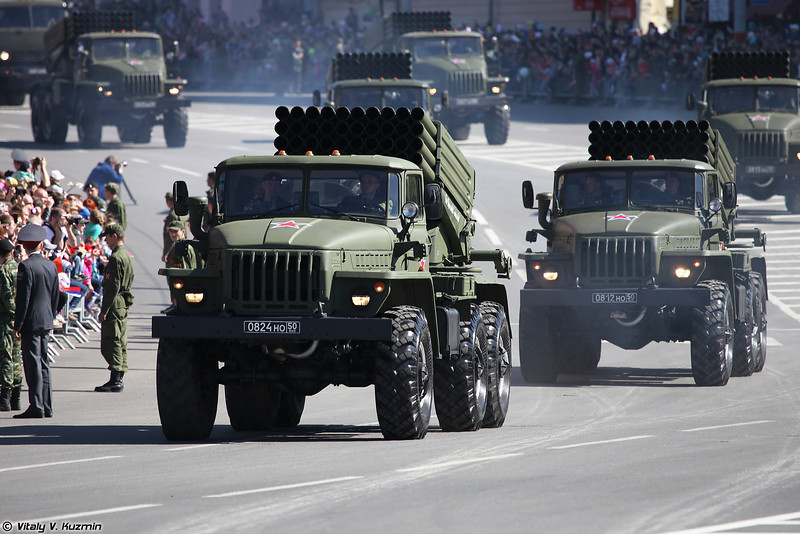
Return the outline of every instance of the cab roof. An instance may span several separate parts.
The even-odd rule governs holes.
[[[420,170],[413,162],[401,158],[378,155],[284,155],[276,154],[277,155],[246,156],[237,156],[225,159],[217,165],[217,168],[224,167],[287,167],[316,166],[328,168],[333,167],[369,167],[373,168],[377,167],[401,171],[410,170]]]
[[[777,86],[800,87],[800,80],[791,78],[762,77],[764,78],[732,78],[718,79],[706,82],[705,86],[709,88],[740,86],[769,86],[767,85]]]
[[[567,163],[560,166],[556,169],[556,172],[601,171],[607,169],[625,169],[672,168],[678,170],[699,171],[701,172],[717,170],[709,164],[695,160],[685,159],[657,159],[651,160],[635,159],[633,160],[597,160],[573,162]]]
[[[429,83],[424,81],[408,79],[400,79],[362,78],[358,79],[342,80],[331,84],[331,87],[373,87],[377,86],[382,87],[410,87],[428,89]]]

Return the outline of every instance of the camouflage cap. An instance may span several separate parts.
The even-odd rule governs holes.
[[[104,237],[110,235],[115,234],[119,237],[124,237],[124,231],[121,225],[116,223],[113,223],[106,226],[100,235],[100,237]]]
[[[168,224],[167,229],[168,230],[186,230],[186,226],[184,222],[181,220],[173,220]]]
[[[119,191],[119,184],[118,184],[114,182],[110,182],[105,185],[105,189],[110,191],[116,195]]]

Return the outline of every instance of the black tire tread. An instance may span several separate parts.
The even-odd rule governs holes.
[[[494,107],[487,113],[484,124],[484,132],[489,145],[504,145],[507,141],[510,130],[510,110],[508,105],[500,105]]]
[[[715,280],[699,282],[697,287],[708,287],[711,291],[711,299],[708,305],[692,309],[691,357],[692,371],[696,385],[702,386],[723,386],[727,384],[731,369],[726,363],[726,358],[724,353],[726,342],[733,342],[729,337],[729,330],[733,328],[732,303],[728,286],[723,282]]]
[[[513,365],[511,350],[511,333],[505,310],[502,305],[494,302],[484,302],[479,306],[487,331],[487,362],[488,378],[487,407],[482,426],[486,428],[497,428],[502,427],[507,415],[509,403],[511,371]],[[498,351],[501,346],[505,352],[505,357]]]

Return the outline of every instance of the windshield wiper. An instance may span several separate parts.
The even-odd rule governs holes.
[[[335,214],[348,217],[352,221],[359,221],[360,219],[352,215],[329,207],[316,204],[312,203],[309,203],[310,206],[322,209]]]

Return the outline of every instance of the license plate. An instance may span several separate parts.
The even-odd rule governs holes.
[[[458,98],[454,99],[456,105],[465,106],[474,105],[478,105],[479,101],[480,100],[476,97],[471,97],[473,98]]]
[[[623,304],[638,303],[638,293],[608,292],[594,292],[592,295],[592,302],[598,304]]]
[[[259,334],[263,333],[280,334],[287,334],[291,335],[300,333],[301,327],[299,321],[281,321],[259,320],[253,320],[251,321],[244,321],[243,326],[243,332],[246,334]]]
[[[769,165],[749,165],[745,167],[745,173],[750,174],[775,174],[775,166]]]
[[[133,103],[133,107],[137,109],[141,109],[154,108],[156,107],[156,102],[154,101],[134,101]]]
[[[46,69],[43,67],[32,67],[28,69],[28,74],[35,75],[42,74],[46,74]]]

